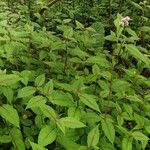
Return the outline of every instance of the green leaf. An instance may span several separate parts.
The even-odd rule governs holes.
[[[138,131],[135,131],[131,134],[134,139],[141,142],[141,146],[144,150],[145,148],[148,143],[149,138],[142,133]]]
[[[129,136],[130,134],[130,132],[125,128],[119,125],[119,126],[116,127],[124,134]]]
[[[63,122],[64,126],[68,127],[69,128],[81,128],[86,126],[81,122],[73,118],[69,117],[64,117],[66,118],[61,118],[60,121]]]
[[[87,147],[85,146],[80,146],[78,150],[87,150]]]
[[[131,106],[128,104],[123,104],[125,110],[126,111],[124,112],[128,114],[131,119],[133,115],[133,110]]]
[[[58,136],[58,140],[57,138],[58,143],[62,145],[65,149],[66,150],[78,150],[80,146],[79,144],[75,143],[75,141],[74,141],[68,137],[66,136]],[[62,149],[63,149],[63,148],[62,147]]]
[[[124,29],[129,33],[129,34],[138,39],[138,37],[135,31],[131,30],[133,29],[127,27],[127,28]]]
[[[114,79],[112,82],[112,90],[116,92],[121,93],[129,89],[130,87],[130,83],[122,79],[123,80],[119,79]]]
[[[104,40],[104,32],[105,34],[104,25],[103,26],[102,22],[94,22],[91,27],[92,27],[92,28],[95,32],[94,34],[93,32],[92,38],[93,36],[96,40],[96,47],[98,47],[98,48],[103,46],[105,38]]]
[[[105,40],[112,41],[116,42],[117,40],[116,34],[115,33],[111,31],[111,34],[106,36],[105,35]]]
[[[135,113],[134,114],[134,118],[137,124],[140,128],[144,127],[144,117],[139,115]]]
[[[102,129],[104,132],[104,133],[110,142],[113,144],[115,139],[115,130],[111,120],[108,118],[103,119],[101,121]]]
[[[56,83],[57,86],[61,89],[66,91],[71,92],[74,90],[71,84],[63,83]]]
[[[39,60],[41,61],[45,59],[48,55],[48,53],[46,51],[42,50],[39,52]]]
[[[18,111],[17,113],[16,108],[15,110],[12,106],[7,104],[2,104],[4,105],[0,106],[0,116],[1,116],[9,122],[11,123],[17,127],[19,127],[19,120]]]
[[[0,135],[0,143],[10,143],[11,141],[12,140],[10,135]]]
[[[8,86],[12,85],[16,83],[20,80],[20,77],[18,75],[12,74],[9,75],[5,74],[0,74],[0,86]]]
[[[81,118],[81,109],[76,107],[69,107],[68,110],[68,117],[70,117],[74,118],[78,120]]]
[[[149,32],[150,34],[150,27],[148,26],[144,26],[140,27],[140,30],[145,32]]]
[[[45,98],[42,96],[34,96],[36,97],[32,97],[29,101],[27,105],[26,109],[35,107],[39,107],[46,103],[46,98]]]
[[[44,105],[40,106],[40,108],[41,110],[45,116],[51,119],[55,122],[57,122],[57,116],[55,110],[51,107],[47,105]]]
[[[94,99],[93,95],[86,94],[82,94],[78,96],[80,97],[80,99],[84,104],[93,109],[99,112],[100,112],[98,104],[96,102],[95,97]]]
[[[35,74],[34,73],[30,71],[25,70],[23,71],[22,71],[20,75],[21,75],[21,81],[26,87],[28,83],[30,78],[33,78],[31,77]]]
[[[72,56],[76,56],[82,59],[85,59],[83,58],[90,56],[85,52],[83,51],[78,47],[74,48],[70,48],[68,51],[68,53]]]
[[[136,95],[130,95],[125,97],[127,98],[127,99],[131,101],[136,102],[143,104],[144,104],[143,100],[139,97]]]
[[[51,43],[51,49],[52,51],[56,50],[65,49],[65,43],[62,42],[64,41],[59,40],[61,41],[58,40],[56,41]]]
[[[148,143],[148,140],[142,140],[141,142],[141,146],[143,150],[145,150]]]
[[[97,113],[98,112],[88,111],[86,112],[85,113],[83,117],[86,122],[90,124],[96,123],[100,121],[99,113],[98,115]],[[81,112],[82,112],[82,111],[81,110]]]
[[[91,130],[88,135],[87,139],[87,143],[88,147],[93,147],[97,145],[99,141],[99,135],[100,137],[99,133],[99,129],[97,125],[96,127]]]
[[[50,81],[46,83],[43,89],[44,94],[47,96],[47,95],[52,93],[53,89],[53,81],[51,79]]]
[[[80,23],[80,22],[76,20],[75,23],[76,21],[76,25],[77,27],[75,28],[80,29],[84,29],[84,25]]]
[[[53,95],[50,95],[51,97],[49,100],[54,104],[62,106],[68,106],[69,107],[74,105],[72,95],[68,93],[65,93],[61,91],[56,91],[51,94]]]
[[[132,1],[129,2],[136,8],[143,11],[142,5],[141,7],[139,4]]]
[[[96,65],[93,65],[92,69],[92,73],[97,76],[98,75],[100,74],[100,70],[98,65],[94,64]]]
[[[122,150],[132,150],[132,138],[126,137],[124,139],[123,137],[122,144]]]
[[[99,56],[94,56],[90,57],[85,61],[88,63],[97,64],[102,67],[107,68],[111,67],[110,66],[110,64],[104,56],[105,55],[97,55]]]
[[[116,147],[110,143],[109,143],[105,137],[101,138],[100,139],[100,143],[99,141],[101,148],[102,146],[102,150],[116,150]],[[119,146],[121,147],[120,144]]]
[[[128,44],[125,46],[128,51],[130,54],[131,55],[137,59],[142,61],[143,62],[148,65],[150,64],[150,61],[148,57],[144,56],[145,55],[141,53],[136,46],[131,44]]]
[[[14,146],[14,149],[19,150],[25,150],[25,146],[23,140],[22,139],[22,135],[20,130],[15,128],[13,128],[10,132],[10,134],[12,138],[12,142]]]
[[[10,104],[12,103],[13,99],[13,94],[14,94],[12,89],[9,87],[2,87],[2,91],[4,95],[7,99]]]
[[[73,34],[73,28],[70,26],[59,26],[58,28],[63,31],[63,33],[64,37],[68,39],[72,38]]]
[[[114,24],[117,29],[117,35],[119,38],[118,34],[120,30],[122,27],[120,26],[120,22],[122,18],[121,13],[120,15],[118,12],[117,17],[114,21]]]
[[[144,127],[145,129],[148,133],[149,135],[150,133],[150,125],[148,125]]]
[[[71,19],[64,19],[63,22],[65,24],[72,22],[71,21]]]
[[[117,121],[119,126],[122,126],[124,122],[124,119],[122,115],[118,115],[117,117]]]
[[[56,133],[55,128],[54,128],[50,126],[46,125],[46,126],[42,128],[39,134],[38,139],[38,144],[42,145],[40,146],[45,146],[52,143],[56,138]]]
[[[31,146],[33,150],[47,150],[47,149],[40,145],[32,142],[30,141],[29,141]]]
[[[7,20],[3,20],[1,21],[0,22],[0,26],[7,27],[7,23],[8,25]]]
[[[140,141],[148,141],[148,137],[146,136],[142,133],[138,131],[134,131],[132,134],[133,138]]]
[[[43,75],[39,75],[35,80],[35,86],[38,87],[42,86],[44,84],[45,80],[45,74],[41,74]]]
[[[59,119],[59,121],[58,119],[56,123],[58,127],[65,135],[65,127],[64,122]]]
[[[18,98],[23,98],[31,95],[35,93],[36,92],[36,88],[31,86],[26,86],[28,87],[25,87],[19,90],[18,93]]]

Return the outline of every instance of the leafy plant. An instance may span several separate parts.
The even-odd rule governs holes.
[[[2,150],[7,149],[23,150],[27,149],[40,150],[52,149],[57,150],[116,150],[147,150],[150,146],[149,142],[150,128],[150,85],[149,70],[150,62],[149,55],[150,27],[149,14],[150,4],[148,1],[140,2],[137,0],[132,1],[90,0],[65,0],[61,1],[53,0],[38,0],[34,1],[18,0],[15,1],[5,0],[0,1],[0,103],[0,146]]]

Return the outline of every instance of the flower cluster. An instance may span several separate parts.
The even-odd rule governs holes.
[[[128,26],[129,25],[129,21],[132,20],[129,16],[125,16],[127,17],[122,18],[120,24],[123,26]]]

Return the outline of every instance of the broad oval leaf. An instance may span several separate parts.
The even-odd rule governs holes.
[[[97,104],[95,99],[92,95],[86,94],[82,94],[78,96],[81,98],[80,99],[84,104],[93,109],[99,112],[100,112],[98,104]]]
[[[23,140],[22,135],[20,130],[16,128],[13,128],[10,132],[10,134],[12,138],[12,142],[14,146],[14,149],[19,150],[25,150],[25,146]]]
[[[94,46],[98,47],[102,47],[104,43],[104,39],[105,41],[104,36],[104,32],[105,32],[103,23],[101,22],[94,22],[91,27],[92,27],[92,29],[96,32],[94,33],[93,34],[94,39],[96,39],[96,44]]]
[[[132,134],[133,138],[140,141],[148,141],[148,137],[142,133],[138,131],[134,131]]]
[[[76,20],[75,22],[76,24],[76,28],[79,29],[84,29],[84,25],[80,23],[80,22]]]
[[[86,127],[84,126],[86,125],[81,122],[73,118],[69,117],[64,117],[66,118],[61,118],[60,121],[63,122],[64,126],[68,127],[69,128],[79,128]]]
[[[12,139],[10,135],[3,135],[1,136],[0,134],[0,143],[10,143]]]
[[[42,96],[34,96],[36,97],[32,97],[29,101],[27,105],[26,109],[30,108],[37,107],[41,106],[46,103],[46,98],[45,98]]]
[[[11,104],[13,100],[13,96],[14,92],[13,92],[12,88],[4,86],[3,88],[2,86],[2,91],[4,95],[7,99],[7,101]]]
[[[51,93],[53,90],[53,81],[51,79],[50,81],[46,83],[43,89],[44,95],[46,95],[46,96],[50,94],[51,94]]]
[[[57,91],[53,92],[50,96],[52,97],[48,99],[54,104],[62,106],[69,106],[67,107],[72,106],[74,105],[73,100],[73,98],[71,94],[62,92],[61,91]]]
[[[30,141],[29,141],[32,148],[32,150],[48,150],[45,148],[39,144],[34,143]]]
[[[20,77],[18,75],[12,74],[7,75],[9,74],[0,74],[0,86],[9,86],[16,83],[20,80]]]
[[[143,9],[141,5],[132,1],[129,1],[134,7],[143,11]]]
[[[70,117],[74,118],[78,120],[81,118],[81,109],[77,107],[69,107],[68,112],[68,117]]]
[[[97,56],[90,57],[85,61],[88,63],[97,64],[101,67],[108,68],[110,67],[110,63],[109,62],[104,56],[105,55],[101,55]]]
[[[65,134],[65,127],[64,122],[59,119],[60,120],[57,120],[56,124],[59,129]]]
[[[132,150],[132,138],[126,137],[124,139],[123,137],[122,144],[122,150]]]
[[[81,49],[77,47],[78,48],[73,48],[71,49],[70,47],[69,52],[69,54],[72,56],[76,56],[82,59],[89,56],[86,52],[82,51]]]
[[[99,141],[99,129],[97,125],[96,127],[91,130],[88,135],[87,140],[88,147],[93,147],[97,145]]]
[[[147,125],[144,127],[145,129],[148,133],[149,135],[150,133],[150,125]]]
[[[18,98],[21,98],[29,96],[35,93],[36,92],[36,88],[31,86],[26,86],[28,87],[25,87],[19,90],[18,93]]]
[[[60,136],[57,138],[57,142],[63,146],[64,148],[66,150],[79,150],[80,145],[75,142],[75,141],[64,135],[65,136]],[[63,148],[61,149],[62,150]]]
[[[104,132],[104,133],[110,142],[113,144],[115,139],[115,130],[111,120],[108,118],[103,119],[101,121],[102,129]]]
[[[148,142],[149,138],[145,135],[142,133],[138,131],[134,131],[132,134],[133,138],[136,140],[141,141],[142,149],[145,149],[147,144],[148,144]]]
[[[40,106],[40,108],[41,110],[45,116],[51,119],[55,122],[57,122],[57,116],[55,110],[51,107],[47,105],[44,105]]]
[[[38,138],[38,144],[42,145],[40,146],[45,146],[52,143],[56,138],[56,132],[55,128],[52,127],[47,125],[48,126],[43,127],[40,132]]]
[[[39,87],[43,85],[45,81],[45,74],[41,74],[43,75],[39,75],[35,80],[35,86]]]
[[[144,53],[143,55],[136,46],[131,44],[127,44],[129,45],[126,45],[126,48],[130,54],[131,55],[137,59],[142,61],[143,62],[148,65],[150,65],[150,61],[145,55],[144,57]]]
[[[72,38],[73,34],[73,32],[74,32],[72,27],[70,26],[65,26],[64,31],[63,29],[64,35],[64,37],[68,39]]]
[[[16,109],[15,109],[10,105],[6,104],[2,104],[4,105],[0,106],[0,116],[4,117],[3,118],[17,127],[19,127],[19,120],[18,111],[17,113]]]

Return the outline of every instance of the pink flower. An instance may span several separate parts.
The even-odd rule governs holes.
[[[125,16],[127,17],[122,18],[120,24],[123,26],[128,26],[129,25],[129,21],[132,20],[129,16]]]

